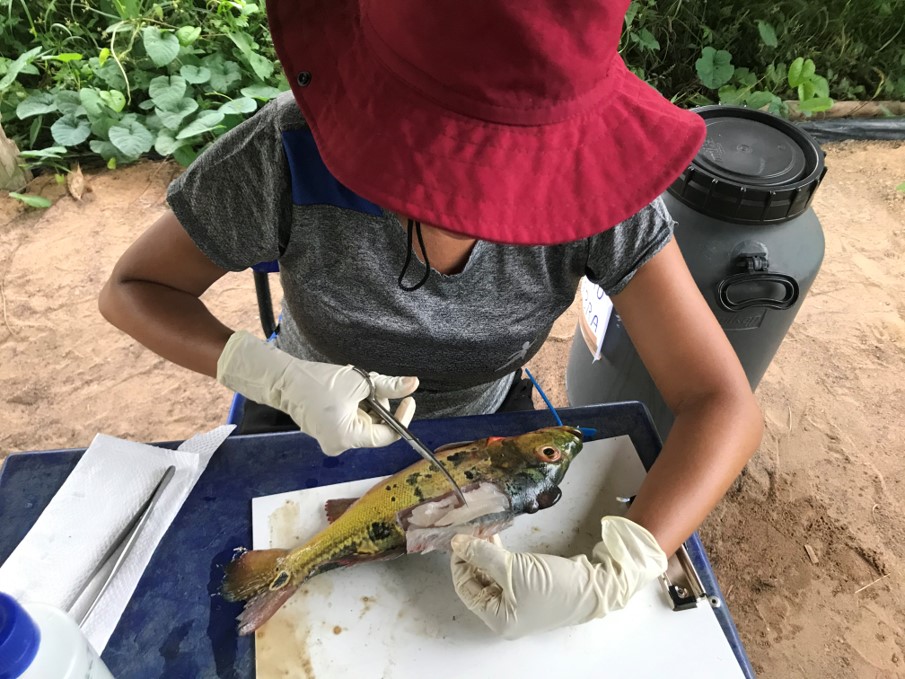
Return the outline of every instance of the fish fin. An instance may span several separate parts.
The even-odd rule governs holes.
[[[335,563],[340,567],[347,567],[362,563],[376,561],[385,561],[394,559],[404,555],[407,550],[400,548],[373,554],[354,554],[336,559]]]
[[[220,588],[222,596],[229,601],[248,600],[263,592],[269,591],[279,574],[279,560],[287,554],[289,550],[279,549],[243,551],[225,567],[225,576]]]
[[[240,636],[251,634],[275,614],[281,607],[298,589],[299,585],[273,590],[266,590],[254,596],[246,603],[242,612],[237,619],[239,623],[238,632]]]
[[[350,506],[356,502],[360,498],[339,498],[337,499],[330,499],[325,502],[324,507],[325,512],[328,523],[334,523]]]

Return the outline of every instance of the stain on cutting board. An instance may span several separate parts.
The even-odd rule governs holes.
[[[311,582],[298,594],[285,603],[283,607],[255,633],[256,661],[256,679],[316,679],[309,650],[312,642],[317,643],[317,639],[312,639],[311,624],[305,604],[305,595],[316,581]],[[296,502],[288,500],[269,516],[270,539],[272,547],[293,548],[302,541],[299,533],[300,519],[300,508]],[[332,588],[332,583],[326,580],[321,584],[327,594]]]
[[[273,548],[280,548],[291,549],[297,546],[301,541],[299,528],[300,524],[300,508],[296,502],[288,500],[269,516],[270,531],[270,543]]]

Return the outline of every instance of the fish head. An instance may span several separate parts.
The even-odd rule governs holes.
[[[583,444],[583,436],[581,431],[575,427],[563,426],[541,428],[512,438],[511,442],[524,460],[525,467],[543,469],[547,478],[554,483],[558,483],[564,476],[572,460],[581,451]]]
[[[497,447],[498,454],[490,453],[497,459],[496,468],[505,473],[500,480],[505,492],[510,499],[510,508],[514,514],[531,513],[551,507],[557,503],[562,494],[559,487],[572,461],[582,448],[583,436],[580,430],[573,427],[559,426],[540,429],[515,436],[498,439],[487,446],[489,452]]]

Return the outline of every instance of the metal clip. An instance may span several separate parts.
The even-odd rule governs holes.
[[[722,605],[718,598],[708,595],[683,543],[668,562],[667,571],[660,576],[660,581],[669,597],[674,611],[681,611],[696,607],[701,599],[708,598],[710,604],[714,609]],[[625,497],[616,495],[616,500],[629,508],[636,496]]]
[[[686,548],[683,543],[670,561],[666,572],[659,577],[669,597],[674,611],[681,611],[696,607],[701,599],[709,597],[689,556]],[[670,571],[674,572],[671,579],[669,575]],[[712,597],[710,603],[714,606]]]

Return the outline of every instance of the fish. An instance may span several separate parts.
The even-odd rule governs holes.
[[[328,500],[325,504],[328,526],[294,549],[239,550],[227,566],[219,592],[227,602],[246,602],[238,620],[239,635],[251,634],[275,614],[306,580],[330,570],[436,550],[448,551],[451,538],[459,533],[488,538],[510,526],[516,517],[552,507],[561,497],[560,483],[584,442],[580,428],[556,425],[509,437],[492,436],[467,443],[442,446],[434,452],[462,489],[467,501],[464,505],[449,488],[448,482],[435,464],[422,459],[374,485],[361,498]]]

